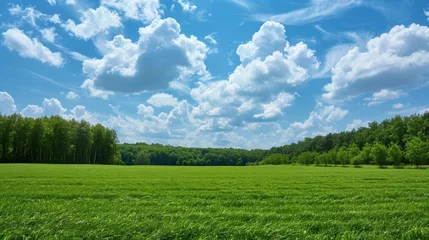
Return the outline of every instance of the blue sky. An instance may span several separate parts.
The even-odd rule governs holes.
[[[369,121],[379,121],[397,115],[407,115],[429,111],[428,83],[429,71],[429,2],[422,0],[293,0],[289,1],[235,0],[100,0],[43,0],[37,1],[22,0],[6,2],[0,5],[0,69],[2,73],[0,85],[0,112],[10,114],[15,112],[30,117],[57,115],[102,124],[116,130],[121,142],[142,142],[201,147],[269,148],[297,141],[304,138],[366,126]]]

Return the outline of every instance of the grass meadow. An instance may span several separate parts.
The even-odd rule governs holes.
[[[4,165],[0,166],[0,239],[390,239],[429,239],[429,170],[405,169],[381,169],[374,167],[354,168],[350,167],[278,166],[233,167],[203,167],[149,166],[139,167],[75,165]]]

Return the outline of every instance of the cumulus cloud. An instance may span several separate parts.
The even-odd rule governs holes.
[[[63,108],[61,102],[57,99],[53,98],[49,99],[45,98],[42,104],[42,106],[33,105],[29,105],[22,110],[21,113],[23,116],[30,117],[35,117],[48,116],[57,115],[61,116],[67,112],[67,109]]]
[[[252,40],[239,46],[237,52],[242,62],[230,75],[227,80],[213,81],[206,83],[200,83],[198,87],[191,90],[191,95],[199,104],[192,111],[195,116],[202,117],[228,117],[233,125],[239,125],[251,122],[261,122],[272,121],[283,115],[283,110],[290,106],[295,96],[285,91],[307,81],[313,72],[318,69],[320,64],[315,56],[314,51],[310,49],[302,42],[292,46],[286,41],[285,29],[281,24],[273,22],[267,22],[253,35]]]
[[[150,104],[157,107],[171,106],[173,107],[179,104],[178,99],[169,94],[162,93],[158,93],[152,96],[146,101]]]
[[[356,119],[351,123],[346,126],[346,131],[351,131],[354,130],[352,129],[357,130],[362,127],[368,127],[369,121],[363,121],[359,119]]]
[[[47,0],[48,2],[51,6],[56,5],[56,0]]]
[[[145,23],[149,23],[156,19],[160,19],[163,12],[159,0],[101,0],[101,4],[105,6],[111,7],[120,11],[124,13],[126,18],[143,21]]]
[[[10,94],[6,92],[0,92],[0,114],[11,114],[15,112],[16,110],[16,106],[14,100]]]
[[[429,9],[428,11],[424,11],[424,13],[428,18],[427,20],[429,21]]]
[[[389,100],[392,100],[397,99],[404,95],[403,91],[399,90],[395,91],[387,89],[382,89],[382,90],[373,94],[371,98],[367,98],[364,100],[369,101],[368,106],[371,106],[380,104],[385,102]]]
[[[121,26],[121,18],[116,12],[110,11],[107,7],[101,6],[96,9],[90,9],[81,12],[80,23],[76,24],[73,20],[69,19],[66,23],[62,24],[63,28],[68,31],[75,36],[80,38],[86,40],[93,37],[99,33],[107,31],[112,28],[116,28]]]
[[[315,107],[310,113],[308,119],[302,122],[296,122],[292,123],[285,129],[280,128],[276,130],[276,134],[280,136],[280,141],[283,143],[289,143],[301,140],[307,137],[314,137],[318,135],[327,135],[325,134],[336,132],[335,126],[335,122],[342,120],[348,114],[348,110],[341,109],[341,108],[334,105],[325,105],[321,102],[317,102]]]
[[[284,26],[277,22],[265,22],[261,27],[258,32],[253,35],[252,40],[246,43],[239,46],[236,52],[242,62],[252,60],[258,58],[264,58],[270,55],[276,51],[282,51],[286,46],[286,42],[285,30]]]
[[[70,100],[76,100],[80,98],[80,96],[76,93],[72,91],[71,91],[67,94],[66,98]]]
[[[53,43],[55,42],[56,32],[55,34],[55,29],[56,28],[53,27],[49,28],[41,29],[40,31],[44,40],[48,41],[49,43]]]
[[[286,108],[292,105],[293,100],[294,102],[295,96],[293,95],[285,92],[281,92],[275,100],[267,104],[263,104],[262,107],[263,105],[264,112],[259,114],[255,114],[254,116],[255,118],[270,119],[275,118],[283,114],[282,111]]]
[[[18,52],[21,57],[28,58],[36,59],[44,63],[46,63],[52,66],[60,67],[65,63],[60,53],[56,52],[55,53],[46,47],[36,38],[31,39],[21,30],[16,28],[12,28],[3,33],[2,34],[4,38],[4,44],[9,50]]]
[[[66,0],[66,4],[69,5],[75,5],[76,4],[76,0]]]
[[[137,114],[147,116],[151,116],[154,114],[154,110],[153,107],[149,106],[145,106],[144,104],[140,104],[139,106],[138,104],[137,110],[138,108]]]
[[[105,44],[106,53],[102,59],[90,59],[83,62],[83,71],[90,77],[90,81],[82,87],[88,88],[91,92],[90,84],[95,89],[106,91],[127,93],[140,92],[146,90],[158,90],[168,88],[171,82],[178,80],[183,80],[193,76],[204,78],[210,75],[206,69],[204,62],[207,55],[208,49],[205,44],[201,42],[194,36],[188,37],[180,33],[180,26],[177,21],[171,18],[160,20],[156,20],[149,25],[139,29],[140,38],[136,43],[120,35],[115,36],[113,40]]]
[[[429,71],[427,67],[429,63],[429,31],[429,27],[413,24],[408,27],[402,26],[395,26],[389,33],[385,33],[380,36],[370,40],[366,45],[366,49],[354,48],[347,53],[337,64],[332,70],[332,82],[326,85],[324,88],[326,92],[322,97],[327,100],[333,100],[352,99],[363,94],[378,92],[384,89],[389,89],[393,90],[405,87],[416,86],[427,82]]]

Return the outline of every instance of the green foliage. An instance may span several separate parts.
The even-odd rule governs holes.
[[[401,163],[403,156],[403,154],[400,148],[396,143],[392,143],[389,148],[388,151],[389,162],[395,165],[395,166],[399,166]]]
[[[316,153],[310,152],[304,152],[298,156],[298,163],[306,165],[309,165],[314,163],[316,155]]]
[[[150,158],[149,154],[143,151],[141,151],[137,156],[137,158],[135,162],[136,165],[150,165]]]
[[[350,164],[350,155],[348,149],[346,147],[342,147],[338,150],[337,154],[337,158],[340,164],[342,165],[346,165]]]
[[[279,154],[272,154],[262,159],[264,160],[259,163],[261,165],[273,165],[290,164],[289,159],[287,155]]]
[[[377,142],[373,144],[371,151],[371,157],[374,159],[375,163],[382,167],[387,164],[387,158],[388,154],[386,146],[378,142]]]
[[[18,114],[14,114],[9,116],[0,115],[0,162],[5,163],[40,163],[95,164],[123,164],[121,158],[118,154],[116,149],[117,139],[116,132],[106,128],[99,124],[93,127],[89,123],[84,121],[78,122],[74,120],[66,120],[58,116],[38,118],[25,118]]]
[[[145,166],[124,167],[120,166],[81,165],[1,164],[0,169],[0,192],[1,196],[0,213],[0,239],[220,239],[405,239],[429,239],[429,216],[426,210],[428,206],[428,170],[394,169],[382,170],[372,167],[356,168],[324,168],[292,166],[224,167],[196,168]]]
[[[429,143],[420,139],[419,137],[414,137],[409,141],[407,142],[406,147],[406,156],[409,161],[413,163],[418,167],[420,165],[426,164],[428,163],[427,158],[428,160],[429,147]]]

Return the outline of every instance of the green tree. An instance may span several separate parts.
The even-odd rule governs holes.
[[[382,144],[378,142],[377,142],[373,144],[371,151],[371,157],[374,159],[375,163],[382,167],[387,164],[387,157],[388,153],[387,152],[387,148]]]
[[[143,151],[141,151],[137,156],[135,163],[137,165],[150,165],[150,155],[147,153]]]
[[[391,144],[388,150],[388,155],[389,161],[395,165],[395,166],[399,166],[401,163],[401,159],[402,161],[403,154],[399,146],[395,143],[391,143]]]
[[[413,137],[411,140],[406,143],[406,156],[409,161],[413,163],[418,167],[421,165],[426,164],[427,158],[428,158],[429,146],[427,142],[423,141],[418,137]]]

